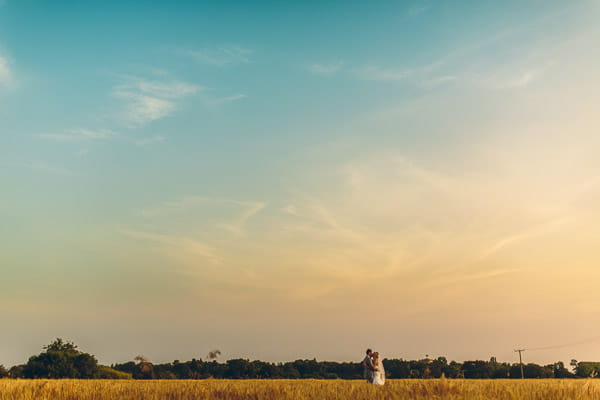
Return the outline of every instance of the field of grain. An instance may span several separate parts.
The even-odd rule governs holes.
[[[381,399],[408,400],[459,399],[480,400],[487,399],[536,400],[600,399],[600,380],[443,380],[389,380],[384,387],[375,387],[361,381],[323,380],[213,380],[191,381],[131,381],[91,380],[0,380],[0,400],[134,400],[142,399],[147,400],[231,400],[252,399],[259,400],[292,399],[296,400],[313,399]]]

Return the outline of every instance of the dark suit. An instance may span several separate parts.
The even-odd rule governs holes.
[[[374,367],[373,361],[369,355],[367,355],[364,359],[362,365],[363,363],[364,373],[364,378],[370,383],[372,383],[374,375],[375,365]]]

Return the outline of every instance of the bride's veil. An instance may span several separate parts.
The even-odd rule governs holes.
[[[383,384],[385,381],[385,376],[386,378],[385,370],[383,364],[383,359],[380,355],[379,361],[379,365],[378,366],[380,373],[380,378]]]

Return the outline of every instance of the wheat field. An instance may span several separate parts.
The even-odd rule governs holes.
[[[259,400],[292,399],[296,400],[313,399],[373,399],[408,400],[457,399],[482,400],[486,399],[537,400],[600,399],[600,381],[591,380],[388,380],[385,387],[375,387],[362,381],[324,380],[240,380],[162,381],[60,380],[0,380],[0,400],[98,400],[102,399],[127,400],[141,399],[148,400],[231,400],[252,399]]]

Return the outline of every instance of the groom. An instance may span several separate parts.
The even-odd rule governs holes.
[[[375,367],[373,363],[372,356],[372,350],[367,348],[366,352],[366,356],[363,361],[362,364],[364,371],[364,377],[367,381],[367,382],[371,383],[373,382]]]

